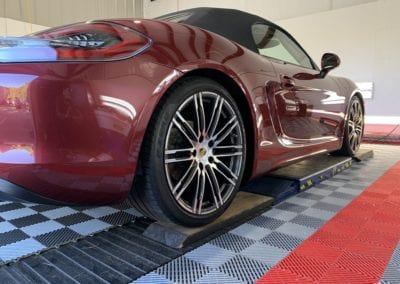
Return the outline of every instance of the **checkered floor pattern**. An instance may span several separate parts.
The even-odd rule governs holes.
[[[400,283],[400,242],[399,242],[386,269],[380,282],[380,284],[389,284]]]
[[[138,279],[135,283],[252,283],[258,279],[281,260],[349,203],[397,161],[400,157],[400,148],[393,146],[373,146],[375,157],[367,161],[356,163],[349,169],[327,180],[308,190],[290,198],[274,207],[265,213],[172,261],[150,273]],[[393,269],[385,273],[381,283],[392,283],[385,279],[386,275],[393,275]]]
[[[130,204],[129,199],[122,203],[111,206],[93,207],[62,207],[50,205],[29,204],[9,202],[0,202],[0,265],[50,248],[55,247],[110,228],[118,225],[122,225],[133,220],[136,217],[140,215]]]

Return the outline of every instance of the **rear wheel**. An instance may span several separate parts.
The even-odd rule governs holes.
[[[361,144],[364,128],[364,112],[363,108],[362,103],[359,97],[355,96],[351,99],[349,111],[346,122],[342,148],[334,153],[337,154],[349,156],[354,156],[359,149]]]
[[[168,92],[151,120],[145,139],[141,155],[142,173],[133,189],[133,199],[144,214],[159,220],[178,222],[185,225],[194,226],[209,223],[223,213],[232,200],[240,184],[243,174],[246,156],[246,139],[244,125],[238,108],[231,96],[223,87],[211,80],[197,77],[183,79]]]

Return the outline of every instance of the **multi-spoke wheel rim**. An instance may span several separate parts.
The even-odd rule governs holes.
[[[237,115],[228,100],[216,93],[207,91],[194,94],[183,102],[179,107],[170,123],[167,133],[164,151],[164,157],[165,171],[170,191],[181,208],[195,215],[205,215],[215,212],[229,200],[234,191],[242,169],[244,150],[242,130]]]
[[[348,132],[349,144],[353,152],[356,152],[359,148],[361,143],[363,132],[364,119],[363,114],[363,110],[361,104],[358,100],[354,100],[351,106],[350,113],[349,111],[348,128]]]

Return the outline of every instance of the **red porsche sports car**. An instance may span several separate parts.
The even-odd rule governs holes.
[[[130,194],[139,209],[150,217],[194,226],[210,222],[224,212],[242,183],[276,168],[319,153],[332,152],[351,156],[358,150],[363,132],[364,106],[362,96],[351,80],[326,75],[329,71],[339,65],[340,59],[333,53],[323,54],[320,69],[294,38],[282,28],[260,17],[236,10],[208,8],[197,8],[167,15],[153,20],[137,19],[124,19],[93,21],[54,28],[22,38],[0,38],[0,199],[65,204],[104,204],[124,199]]]

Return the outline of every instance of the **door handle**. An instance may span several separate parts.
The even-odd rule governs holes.
[[[295,83],[294,79],[293,79],[290,77],[285,75],[281,75],[281,86],[284,88],[288,89],[293,88],[295,87]]]

